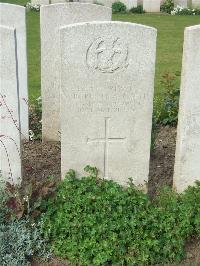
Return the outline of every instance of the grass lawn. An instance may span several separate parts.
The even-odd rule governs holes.
[[[158,95],[162,93],[162,88],[160,84],[161,79],[163,74],[167,72],[174,74],[177,73],[180,77],[181,68],[182,53],[183,37],[184,28],[191,25],[200,24],[200,16],[174,16],[159,14],[144,14],[140,15],[130,14],[117,14],[113,15],[113,20],[117,20],[130,22],[143,24],[148,25],[154,27],[158,29],[157,57],[156,70],[156,75],[155,86],[156,94]],[[39,12],[29,12],[27,15],[28,49],[29,94],[31,101],[40,96],[40,52],[39,29]],[[27,2],[23,0],[0,0],[0,2],[8,2],[14,4],[19,4],[23,5]],[[179,86],[180,80],[179,76],[177,79],[177,86]]]

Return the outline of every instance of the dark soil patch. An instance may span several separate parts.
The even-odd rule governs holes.
[[[173,173],[175,153],[176,139],[176,129],[177,128],[165,126],[167,127],[158,127],[156,137],[153,149],[151,153],[150,166],[150,170],[148,188],[150,194],[154,194],[156,190],[160,187],[164,185],[172,186],[173,182]]]
[[[172,186],[173,178],[174,158],[175,152],[176,132],[176,128],[170,127],[159,127],[157,133],[154,148],[151,153],[150,168],[150,172],[148,188],[150,195],[154,195],[157,189],[163,185],[168,185]],[[61,175],[60,168],[61,170],[60,157],[61,159],[60,150],[60,143],[43,143],[39,141],[24,143],[23,148],[23,163],[24,185],[30,181],[33,178],[40,180],[49,176],[53,176],[59,179]],[[200,265],[200,239],[194,238],[186,243],[186,259],[178,265]],[[71,265],[67,262],[59,259],[54,258],[48,263],[39,262],[36,258],[32,264],[34,266],[66,266]]]
[[[23,144],[23,182],[27,182],[31,179],[35,178],[39,180],[52,176],[59,179],[61,175],[61,161],[60,148],[60,144],[59,142],[53,143],[42,143],[41,141],[37,141],[31,142],[31,141]]]

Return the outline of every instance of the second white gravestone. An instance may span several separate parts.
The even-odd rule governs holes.
[[[18,64],[19,90],[20,112],[21,134],[21,138],[28,140],[29,138],[29,127],[28,104],[28,95],[27,72],[27,58],[26,35],[26,9],[22,6],[3,3],[0,3],[0,25],[8,27],[12,27],[16,29],[16,42],[17,56]]]
[[[20,136],[21,128],[20,130],[19,111],[19,92],[18,81],[19,79],[17,71],[17,64],[18,60],[16,51],[17,46],[16,29],[9,27],[0,26],[0,92],[0,180],[1,178],[1,174],[5,181],[8,181],[15,184],[20,183],[21,179],[21,143]]]
[[[43,133],[43,140],[48,141],[58,141],[60,138],[60,71],[60,27],[75,23],[90,21],[98,21],[111,20],[111,9],[99,5],[75,3],[66,3],[64,4],[56,4],[41,7],[40,17],[41,29],[41,80],[42,96],[43,116],[42,120],[43,124],[42,135]]]
[[[100,171],[100,176],[105,178],[112,179],[124,185],[128,183],[128,178],[132,177],[135,184],[144,186],[148,179],[151,136],[154,78],[156,46],[156,29],[136,24],[117,22],[93,22],[73,25],[61,29],[61,118],[62,174],[63,178],[68,169],[76,169],[80,177],[83,173],[83,167],[89,164],[97,167]]]
[[[194,185],[195,181],[198,180],[200,181],[200,25],[185,28],[185,33],[183,55],[181,86],[179,116],[177,136],[176,154],[174,174],[174,187],[178,192],[182,192],[190,185]]]

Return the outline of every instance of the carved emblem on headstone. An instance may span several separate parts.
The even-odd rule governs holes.
[[[113,73],[120,70],[127,68],[128,64],[128,48],[126,44],[119,38],[114,38],[110,37],[109,39],[100,37],[90,44],[89,48],[88,48],[86,56],[86,60],[88,67],[101,72],[104,73]]]

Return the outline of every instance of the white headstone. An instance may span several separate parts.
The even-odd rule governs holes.
[[[143,8],[145,12],[153,13],[156,12],[160,12],[160,4],[161,6],[160,0],[143,0]]]
[[[87,164],[98,167],[101,177],[112,179],[124,185],[128,182],[128,177],[133,177],[135,184],[144,186],[148,179],[151,136],[155,60],[156,48],[156,29],[136,24],[117,22],[93,22],[73,25],[61,29],[61,56],[62,60],[61,79],[61,166],[63,178],[68,169],[75,169],[80,177],[83,173],[83,169]]]
[[[18,61],[19,88],[20,106],[21,133],[22,131],[21,138],[29,140],[29,134],[28,101],[28,96],[27,73],[27,59],[26,36],[26,9],[21,6],[8,4],[0,3],[0,25],[16,28],[17,47]]]
[[[62,26],[78,22],[111,20],[112,13],[110,8],[107,8],[99,5],[75,3],[67,3],[65,4],[60,4],[45,6],[41,7],[41,11],[40,15],[41,21],[41,76],[42,90],[43,112],[43,140],[50,141],[59,141],[60,121],[60,52],[59,29]]]
[[[121,2],[125,4],[127,8],[127,10],[129,10],[134,7],[137,7],[137,0],[121,0]]]
[[[192,7],[195,8],[200,8],[200,0],[192,0]]]
[[[114,1],[116,0],[79,0],[79,2],[84,3],[98,4],[103,5],[107,7],[111,7],[110,8],[112,7],[112,3],[116,2]]]
[[[21,156],[20,133],[19,110],[18,80],[17,70],[16,38],[15,29],[2,26],[0,26],[0,93],[0,174],[4,179],[16,184],[20,183],[21,173]]]
[[[174,0],[174,3],[175,7],[180,6],[184,8],[187,8],[187,4],[188,0]]]
[[[181,192],[189,186],[194,184],[195,180],[200,180],[200,25],[196,25],[198,26],[189,27],[185,30],[182,72],[180,101],[178,129],[176,153],[174,176],[174,186],[178,192]]]

